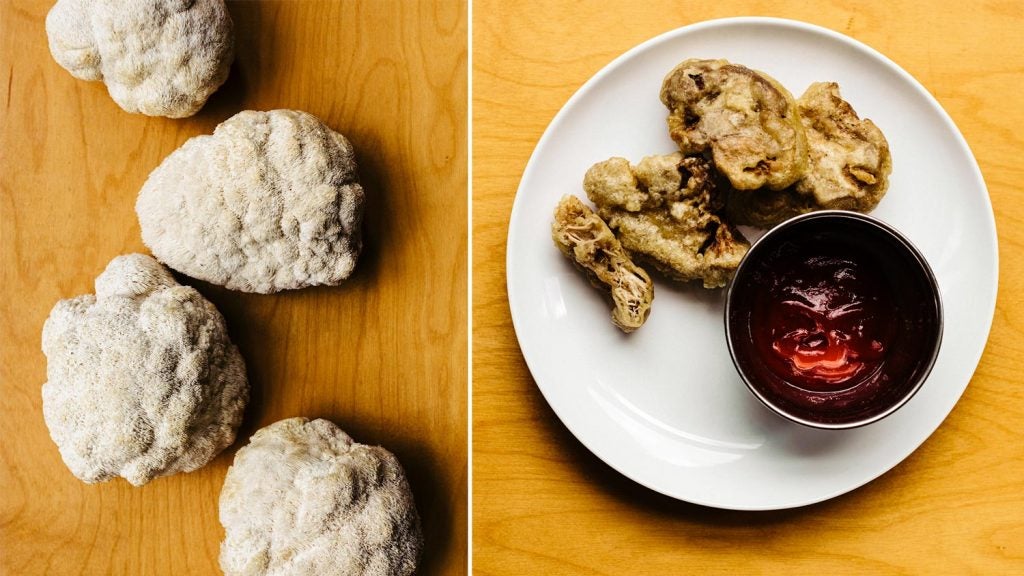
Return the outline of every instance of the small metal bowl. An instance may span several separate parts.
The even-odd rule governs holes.
[[[854,212],[831,210],[797,216],[774,227],[754,243],[739,265],[727,291],[725,313],[725,328],[730,353],[737,370],[748,388],[765,406],[786,419],[814,428],[843,429],[858,427],[878,421],[899,409],[922,387],[938,355],[943,329],[941,296],[934,274],[922,254],[899,232],[875,218]],[[762,344],[755,343],[755,334],[762,334],[753,311],[766,293],[765,277],[785,272],[777,270],[778,261],[772,260],[782,250],[804,250],[812,257],[816,247],[825,246],[846,247],[859,255],[859,265],[871,269],[876,278],[882,278],[897,311],[891,322],[893,339],[869,384],[852,383],[847,389],[813,390],[771,368]]]

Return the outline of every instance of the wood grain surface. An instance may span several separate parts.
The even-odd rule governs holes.
[[[1024,332],[1024,297],[1018,287],[1024,280],[1024,205],[1019,200],[1024,179],[1024,96],[1024,5],[1016,1],[946,3],[863,0],[859,2],[747,1],[560,2],[476,0],[473,9],[473,566],[477,574],[1024,574]],[[1001,264],[997,310],[987,350],[966,393],[944,424],[919,450],[892,471],[861,489],[824,503],[800,509],[767,513],[719,511],[675,501],[633,483],[599,461],[566,430],[540,395],[522,359],[511,324],[505,287],[505,245],[508,220],[518,182],[535,144],[557,111],[586,80],[624,51],[660,33],[703,19],[745,15],[779,16],[802,20],[843,32],[883,52],[921,81],[950,113],[974,151],[989,186],[999,233]]]
[[[0,3],[0,256],[0,575],[218,574],[217,554],[223,532],[217,517],[218,494],[235,451],[258,428],[290,416],[329,417],[360,442],[383,445],[395,453],[407,470],[427,538],[421,574],[466,573],[467,525],[467,7],[461,1],[228,2],[236,28],[237,57],[228,81],[193,119],[173,120],[127,114],[113,103],[102,84],[75,80],[50,58],[43,21],[52,1],[6,0]],[[121,480],[87,486],[70,475],[49,437],[41,413],[40,387],[47,376],[39,339],[42,325],[55,301],[93,291],[93,279],[115,255],[144,250],[133,207],[148,172],[189,137],[206,133],[239,110],[293,108],[313,113],[354,142],[368,200],[364,252],[353,277],[341,287],[300,290],[269,296],[234,292],[178,276],[217,304],[246,360],[253,394],[236,444],[198,472],[159,479],[138,489]]]

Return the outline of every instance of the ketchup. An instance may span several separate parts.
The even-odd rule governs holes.
[[[876,269],[863,264],[865,259],[850,246],[818,245],[812,257],[798,250],[780,250],[772,260],[772,268],[779,272],[770,276],[751,318],[752,335],[763,362],[776,375],[792,385],[812,392],[833,392],[849,388],[877,373],[884,362],[892,343],[898,309],[885,278],[880,277]]]

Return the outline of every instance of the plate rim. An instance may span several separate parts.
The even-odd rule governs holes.
[[[760,511],[798,508],[829,500],[862,487],[885,474],[904,461],[931,437],[958,404],[977,369],[990,335],[998,296],[999,262],[998,236],[990,196],[978,163],[965,138],[948,113],[928,90],[908,72],[882,53],[861,41],[823,26],[786,18],[755,16],[740,16],[711,19],[692,23],[661,33],[634,46],[609,62],[584,82],[563,105],[548,124],[533,150],[520,178],[516,191],[506,233],[505,283],[510,315],[518,346],[536,387],[559,420],[588,451],[612,469],[641,486],[677,500],[703,506],[729,510]],[[517,250],[511,242],[516,223],[522,218],[523,204],[519,200],[524,184],[536,169],[538,154],[565,120],[569,111],[605,77],[634,58],[637,54],[678,37],[716,28],[753,26],[771,26],[786,30],[795,30],[823,35],[840,44],[862,51],[895,73],[923,96],[953,135],[956,145],[967,155],[971,175],[984,194],[990,244],[993,249],[993,264],[989,295],[991,303],[985,316],[986,323],[978,350],[973,354],[971,374],[963,385],[952,404],[923,437],[892,462],[886,462],[877,473],[870,474],[867,478],[811,498],[789,503],[762,505],[729,505],[681,495],[646,482],[602,456],[565,418],[538,380],[534,364],[524,350],[514,295],[516,291],[510,273]]]

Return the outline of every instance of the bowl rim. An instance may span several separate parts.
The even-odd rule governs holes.
[[[735,270],[726,290],[724,312],[724,321],[727,345],[733,365],[749,391],[772,412],[786,419],[811,428],[837,430],[859,428],[881,420],[905,405],[922,387],[933,369],[941,347],[944,331],[944,319],[941,292],[933,270],[919,249],[897,229],[876,217],[848,210],[830,209],[811,212],[792,217],[770,228],[759,238],[753,242]],[[751,260],[758,247],[775,237],[782,231],[810,220],[837,218],[846,221],[857,221],[881,231],[898,244],[917,262],[930,287],[936,312],[936,341],[913,385],[901,398],[883,411],[862,419],[836,423],[822,422],[806,419],[791,413],[775,404],[753,384],[738,362],[730,322],[734,290],[738,279]]]

